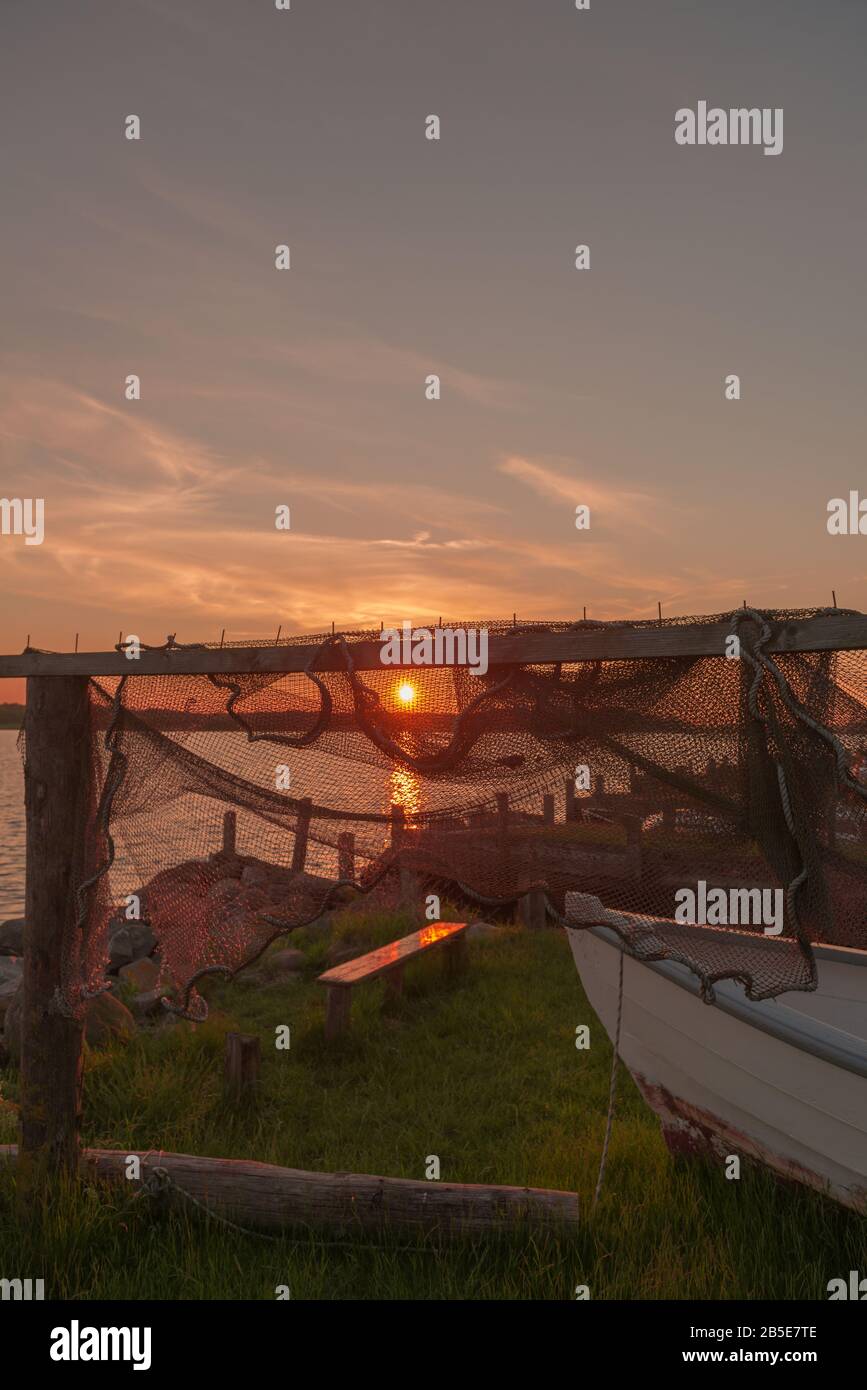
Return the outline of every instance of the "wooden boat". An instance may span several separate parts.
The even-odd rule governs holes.
[[[815,1188],[849,1207],[867,1213],[867,952],[842,947],[815,945],[819,988],[814,992],[791,991],[770,1000],[752,1001],[735,980],[714,985],[714,1003],[703,1002],[698,976],[674,960],[644,961],[630,955],[615,927],[649,919],[608,911],[588,895],[570,892],[566,898],[567,932],[578,971],[590,1002],[613,1042],[621,1008],[619,1053],[658,1118],[672,1152],[709,1155],[720,1161],[733,1154],[760,1161],[779,1175]],[[774,943],[752,937],[751,948],[774,950]],[[623,965],[622,1001],[619,988],[621,957]],[[715,934],[712,928],[696,926],[695,931]]]

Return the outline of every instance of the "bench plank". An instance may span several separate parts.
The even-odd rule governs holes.
[[[433,923],[425,928],[327,971],[318,978],[318,983],[335,988],[346,988],[404,966],[407,960],[425,953],[429,949],[449,941],[459,939],[467,931],[468,923]]]

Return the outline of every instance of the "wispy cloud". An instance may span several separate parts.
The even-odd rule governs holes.
[[[510,456],[498,464],[499,472],[518,481],[546,500],[567,504],[572,509],[584,504],[591,509],[591,524],[601,523],[610,528],[617,525],[638,526],[659,531],[667,529],[662,512],[670,512],[670,498],[661,499],[645,492],[600,483],[586,470],[574,475],[523,457]]]

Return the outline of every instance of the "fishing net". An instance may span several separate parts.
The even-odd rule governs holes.
[[[85,837],[85,871],[79,887],[79,952],[70,968],[70,1004],[104,988],[110,936],[132,919],[149,924],[169,1008],[201,1018],[205,1007],[196,987],[207,973],[233,974],[257,959],[270,941],[351,901],[401,903],[419,913],[431,891],[477,915],[509,916],[523,895],[539,892],[551,923],[562,922],[570,891],[600,900],[633,954],[686,961],[709,992],[717,979],[738,978],[754,999],[816,986],[811,941],[867,948],[867,787],[865,779],[867,664],[863,652],[767,653],[768,642],[786,622],[814,614],[747,611],[674,622],[727,624],[740,641],[741,654],[498,666],[479,676],[460,666],[355,671],[350,645],[377,632],[292,638],[315,649],[305,672],[289,674],[124,676],[91,681],[92,785]],[[596,629],[600,623],[526,624],[516,635]],[[448,626],[514,633],[510,624],[474,622]]]

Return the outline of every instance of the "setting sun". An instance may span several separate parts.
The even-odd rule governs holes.
[[[398,687],[397,694],[399,700],[404,704],[409,704],[415,701],[416,697],[416,691],[414,686],[408,683],[403,683]]]

